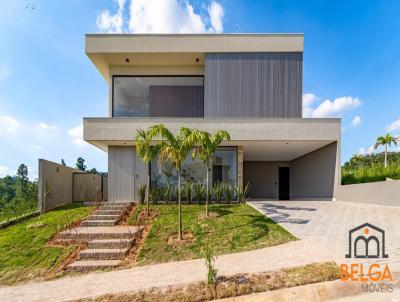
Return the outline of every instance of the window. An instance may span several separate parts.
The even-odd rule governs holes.
[[[203,77],[195,76],[162,76],[158,77],[152,76],[145,77],[127,76],[113,76],[113,117],[204,117],[204,98]]]
[[[236,147],[221,147],[215,154],[211,171],[209,175],[210,185],[212,185],[219,181],[225,183],[229,183],[235,188],[237,181],[237,156]],[[181,179],[181,183],[201,183],[206,185],[206,170],[203,163],[199,160],[197,158],[193,160],[190,153],[185,160],[182,168]],[[165,186],[168,182],[175,185],[177,184],[177,175],[175,169],[172,165],[164,163],[160,169],[158,165],[158,159],[154,159],[151,164],[151,186]]]

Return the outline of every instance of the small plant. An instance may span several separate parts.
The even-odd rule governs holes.
[[[191,204],[193,192],[193,185],[189,183],[186,183],[183,187],[183,194],[185,201],[186,199],[187,204]]]
[[[244,188],[242,185],[237,185],[236,187],[236,191],[237,199],[239,203],[246,203],[248,200],[247,195],[250,188],[250,184],[248,182]]]
[[[158,204],[162,196],[162,190],[158,187],[154,187],[150,189],[149,196],[149,200],[154,204]]]
[[[225,183],[224,186],[224,197],[226,202],[229,203],[232,201],[234,193],[233,189],[230,183]]]
[[[217,275],[218,271],[215,266],[215,259],[211,250],[208,245],[206,245],[205,250],[205,263],[207,270],[207,278],[208,284],[215,284],[217,281]]]
[[[194,198],[198,205],[199,204],[200,204],[203,199],[204,201],[205,197],[206,189],[203,185],[199,183],[195,183],[193,186],[193,192]]]
[[[141,204],[144,204],[146,196],[146,193],[147,185],[143,183],[141,184],[140,184],[138,189],[137,192],[139,200],[140,205]]]
[[[216,203],[221,203],[224,192],[224,188],[222,183],[221,182],[217,182],[214,187],[214,195]]]

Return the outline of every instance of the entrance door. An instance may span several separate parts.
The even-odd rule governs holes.
[[[212,184],[214,185],[218,182],[222,182],[222,166],[220,165],[214,165],[213,167]]]
[[[289,200],[289,176],[290,174],[289,167],[279,167],[279,200]]]

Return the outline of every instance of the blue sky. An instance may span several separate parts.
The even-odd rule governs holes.
[[[356,152],[369,152],[377,136],[390,131],[397,136],[400,132],[400,1],[394,1],[212,1],[146,0],[92,1],[69,0],[65,1],[18,0],[0,2],[0,176],[14,173],[20,163],[28,164],[32,177],[37,176],[37,158],[44,158],[59,162],[63,157],[69,165],[74,165],[78,156],[84,157],[89,168],[94,167],[103,171],[107,170],[107,154],[81,141],[81,125],[83,116],[107,116],[108,89],[106,82],[84,54],[84,34],[100,32],[154,32],[158,31],[193,32],[302,32],[305,36],[303,92],[305,105],[304,112],[307,116],[316,117],[327,116],[342,117],[342,163]]]

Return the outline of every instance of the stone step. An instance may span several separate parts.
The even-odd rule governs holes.
[[[86,221],[82,221],[81,225],[84,226],[88,227],[105,226],[112,226],[116,224],[117,220],[84,220]]]
[[[97,260],[114,260],[123,259],[126,255],[127,254],[129,249],[127,248],[119,248],[115,249],[88,249],[84,250],[79,253],[79,259],[82,260],[96,259]]]
[[[106,206],[101,206],[97,209],[100,210],[116,210],[125,211],[129,208],[127,206],[121,205],[116,205],[112,206],[104,205]]]
[[[118,267],[122,262],[121,260],[81,260],[73,262],[66,267],[66,270],[70,272],[84,272],[96,270],[106,269],[110,269]]]
[[[118,201],[116,202],[84,202],[84,205],[87,206],[96,206],[100,205],[109,206],[119,205],[130,206],[134,204],[134,202]]]
[[[113,210],[96,210],[94,213],[94,215],[122,215],[124,212],[124,210],[117,210],[111,209]]]
[[[133,244],[134,240],[135,239],[103,239],[101,240],[94,240],[89,242],[88,247],[90,249],[103,249],[122,248],[131,248]]]
[[[89,220],[113,220],[117,221],[120,217],[122,215],[100,215],[96,213],[94,215],[90,216]]]
[[[139,235],[143,227],[139,226],[104,226],[99,227],[78,227],[67,230],[59,233],[59,239],[65,239],[83,241],[102,239],[125,239],[134,238]]]

